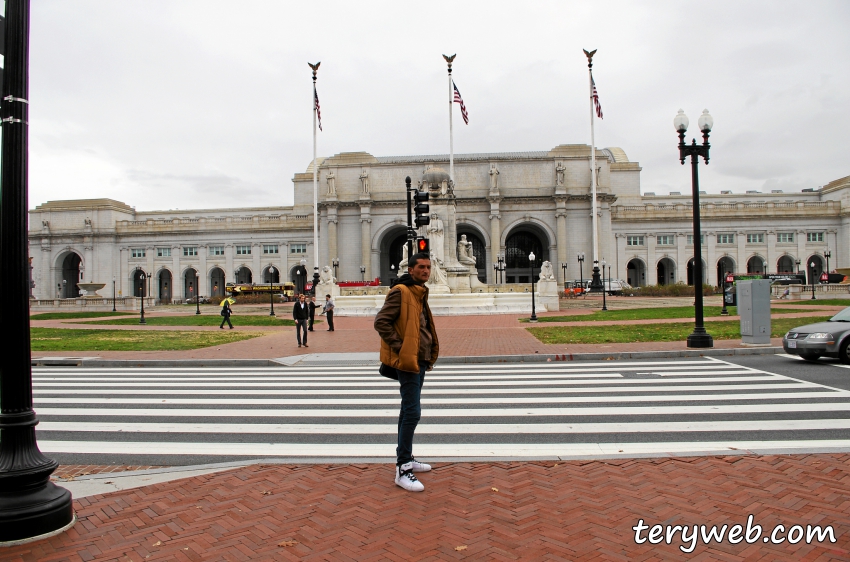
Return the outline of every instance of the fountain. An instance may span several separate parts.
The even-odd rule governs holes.
[[[80,289],[83,296],[83,298],[104,298],[96,292],[103,288],[107,285],[104,283],[97,283],[89,282],[87,283],[77,283],[78,288]]]

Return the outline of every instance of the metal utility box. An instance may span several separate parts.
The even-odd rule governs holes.
[[[737,309],[740,316],[740,328],[743,344],[760,345],[770,344],[771,326],[770,309],[771,283],[769,279],[740,281],[736,282]]]

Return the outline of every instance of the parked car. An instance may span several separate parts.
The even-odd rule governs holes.
[[[850,345],[850,307],[843,310],[825,322],[806,325],[794,328],[783,336],[783,347],[786,353],[799,355],[803,360],[814,361],[823,356],[838,358],[843,363],[850,364],[850,355],[847,350]]]

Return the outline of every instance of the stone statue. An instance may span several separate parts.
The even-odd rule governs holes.
[[[331,267],[327,265],[322,268],[320,272],[320,279],[319,284],[333,284],[336,280],[332,273]]]
[[[461,264],[474,266],[476,263],[476,259],[473,253],[472,243],[468,241],[464,233],[459,241],[457,247],[458,260]]]
[[[556,166],[555,171],[556,169],[556,186],[564,186],[564,173],[566,169],[563,164],[563,163],[559,161]]]
[[[398,265],[399,276],[400,275],[406,270],[409,260],[409,243],[404,243],[402,251],[402,258]]]
[[[444,238],[444,231],[443,222],[435,212],[430,215],[431,220],[427,228],[428,237],[430,242],[431,253],[433,257],[443,260],[445,259]]]
[[[335,175],[333,170],[330,170],[327,176],[327,183],[328,187],[327,194],[330,195],[336,195],[335,184]]]
[[[361,181],[362,189],[363,194],[369,194],[369,180],[368,171],[364,168],[359,176]]]
[[[498,176],[500,173],[495,163],[492,163],[490,169],[489,173],[490,177],[490,190],[494,190],[498,189]]]
[[[555,279],[553,267],[550,261],[544,261],[541,266],[541,270],[539,276],[540,281],[554,280]]]
[[[427,285],[447,285],[447,275],[443,268],[443,261],[437,258],[431,259],[432,265],[431,275]]]

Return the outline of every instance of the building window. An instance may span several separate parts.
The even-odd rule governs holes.
[[[183,256],[187,257],[196,256],[198,255],[197,247],[183,247]]]
[[[157,257],[171,257],[171,248],[157,248]]]
[[[694,241],[694,238],[692,234],[688,234],[690,235],[687,235],[687,245],[693,245]],[[704,244],[705,240],[704,238],[704,234],[700,234],[700,244]]]
[[[135,248],[131,249],[131,257],[134,258],[143,258],[146,256],[145,249],[143,248]]]
[[[674,245],[675,240],[673,235],[662,235],[657,237],[657,245],[670,246]]]
[[[263,254],[279,254],[278,245],[275,244],[273,245],[263,245]]]
[[[645,242],[644,236],[627,236],[627,246],[644,246]]]
[[[211,246],[209,249],[209,255],[214,256],[223,256],[224,254],[224,247],[222,246]]]
[[[244,245],[240,246],[236,246],[236,254],[239,255],[250,255],[251,253],[251,246],[249,245]]]
[[[786,232],[784,233],[777,233],[777,243],[794,243],[794,233],[790,232]]]
[[[306,244],[291,244],[290,247],[290,253],[295,254],[306,254]]]
[[[807,242],[824,242],[824,232],[807,232]]]
[[[723,234],[717,234],[717,244],[735,244],[735,235],[730,233],[725,233]]]
[[[760,244],[764,243],[764,233],[756,233],[754,234],[747,234],[747,244]]]

